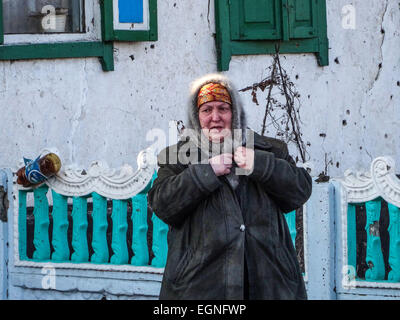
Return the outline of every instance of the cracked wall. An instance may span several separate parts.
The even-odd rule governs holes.
[[[135,168],[138,152],[154,143],[146,140],[146,133],[155,126],[168,133],[168,120],[185,120],[188,86],[192,79],[216,70],[214,2],[190,2],[180,0],[169,3],[163,1],[158,3],[158,18],[159,38],[158,42],[126,43],[115,43],[115,72],[103,72],[96,58],[0,62],[0,69],[3,74],[0,80],[0,107],[3,119],[0,128],[0,166],[16,169],[21,156],[34,157],[43,147],[58,147],[65,162],[87,167],[92,160],[105,159],[113,168],[129,162]],[[283,54],[282,63],[300,93],[303,140],[309,144],[308,150],[316,176],[327,167],[330,177],[340,177],[346,169],[367,170],[372,158],[384,155],[391,155],[400,166],[400,132],[397,127],[400,122],[400,7],[398,2],[390,1],[359,0],[355,1],[327,0],[328,35],[330,44],[328,67],[319,67],[313,54]],[[227,73],[240,89],[260,80],[267,75],[272,59],[269,55],[233,56]],[[250,127],[260,133],[264,109],[252,103],[250,93],[241,93],[248,115]],[[352,4],[356,13],[356,29],[342,28],[342,6]],[[296,157],[296,149],[291,145],[290,151]]]

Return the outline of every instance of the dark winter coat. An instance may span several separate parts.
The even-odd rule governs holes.
[[[217,177],[209,163],[171,164],[168,158],[169,152],[179,153],[184,143],[183,141],[160,152],[158,176],[148,194],[149,204],[159,218],[169,225],[168,240],[168,255],[161,287],[160,299],[243,299],[244,269],[245,256],[247,262],[250,299],[303,299],[307,298],[303,279],[284,214],[302,206],[311,194],[311,178],[305,169],[296,167],[288,152],[287,145],[279,140],[265,137],[255,134],[254,140],[255,160],[253,172],[247,176],[240,176],[240,187],[237,191],[233,189],[226,176]]]

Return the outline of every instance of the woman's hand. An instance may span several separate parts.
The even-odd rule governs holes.
[[[232,166],[232,154],[226,153],[219,155],[209,159],[209,162],[213,169],[215,174],[218,176],[229,174],[231,170]]]
[[[254,150],[241,146],[236,149],[233,158],[239,168],[251,171],[253,170],[254,162]]]

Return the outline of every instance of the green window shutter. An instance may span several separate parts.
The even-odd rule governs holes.
[[[232,55],[261,54],[273,54],[278,43],[280,53],[316,53],[319,66],[325,66],[329,64],[329,42],[327,36],[326,0],[215,0],[216,39],[218,71],[225,71],[229,69],[229,63]]]
[[[290,39],[308,38],[312,38],[318,36],[318,5],[317,0],[288,0],[289,4],[289,35]]]
[[[281,13],[280,0],[229,0],[230,16],[231,38],[233,40],[250,40],[279,39],[282,37],[281,24]]]
[[[0,45],[4,43],[4,38],[3,21],[3,5],[1,0],[0,3]]]

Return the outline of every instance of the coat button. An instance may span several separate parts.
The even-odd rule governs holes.
[[[243,232],[245,231],[245,226],[243,223],[240,227],[240,231]]]

